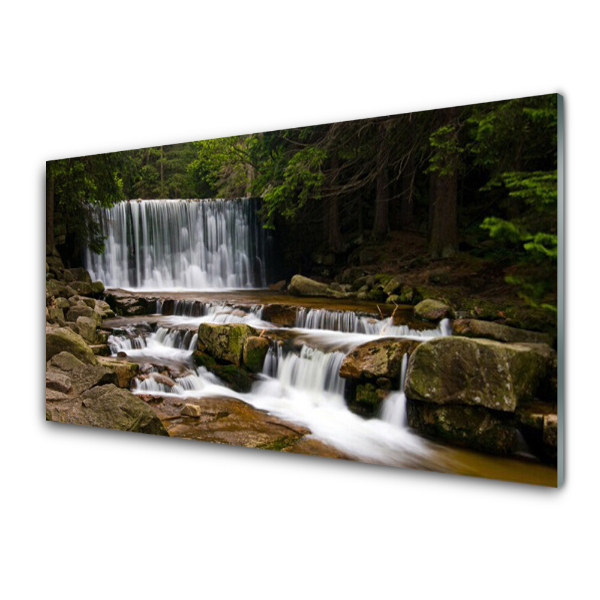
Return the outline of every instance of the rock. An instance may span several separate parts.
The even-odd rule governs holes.
[[[355,267],[351,267],[344,270],[341,274],[340,279],[340,283],[345,284],[353,284],[359,278],[363,276],[364,272],[363,270]]]
[[[450,318],[454,315],[452,309],[444,303],[437,300],[430,299],[426,299],[417,304],[414,309],[416,316],[423,319],[436,322],[446,318]]]
[[[198,334],[198,348],[205,351],[216,359],[232,363],[238,366],[241,364],[243,347],[247,338],[257,335],[257,331],[253,328],[245,324],[219,324],[203,323],[199,325]]]
[[[82,296],[90,296],[92,293],[92,289],[91,284],[81,281],[76,281],[71,282],[70,286],[76,293]]]
[[[200,351],[194,351],[192,355],[192,359],[194,363],[197,367],[202,367],[207,368],[211,366],[216,364],[215,359],[210,355]]]
[[[282,291],[285,289],[286,285],[286,280],[281,280],[277,282],[268,286],[270,290],[277,291]]]
[[[107,344],[93,344],[89,346],[89,347],[98,358],[98,356],[109,357],[111,354],[111,350]]]
[[[543,425],[543,440],[546,445],[552,447],[556,452],[557,444],[557,414],[548,414],[544,416]]]
[[[64,313],[62,309],[54,307],[49,307],[47,310],[47,320],[53,323],[60,322],[64,322]]]
[[[393,294],[389,296],[388,297],[385,302],[389,304],[396,304],[400,303],[400,296],[397,295],[397,294]]]
[[[518,432],[509,415],[477,406],[439,405],[411,400],[407,400],[408,425],[422,434],[435,440],[473,449],[500,455],[510,454],[518,449]]]
[[[73,400],[63,409],[52,410],[52,420],[69,423],[117,430],[130,431],[169,436],[162,423],[151,408],[128,391],[111,384],[94,387],[83,393],[80,397]]]
[[[366,295],[366,299],[375,302],[381,302],[381,303],[385,302],[387,298],[386,294],[381,286],[377,286],[369,291]]]
[[[68,352],[83,362],[87,364],[95,365],[97,362],[92,350],[87,346],[83,338],[68,328],[62,328],[52,329],[46,328],[46,360],[48,361],[54,356],[62,352]]]
[[[64,310],[68,310],[70,307],[70,303],[68,299],[63,297],[59,297],[55,299],[55,306],[60,309]]]
[[[344,358],[339,373],[341,377],[351,379],[376,379],[382,377],[396,379],[400,377],[402,361],[404,354],[413,352],[421,342],[415,340],[384,338],[369,342],[357,347]]]
[[[81,316],[77,318],[76,324],[79,330],[79,334],[90,344],[94,344],[96,340],[96,327],[97,329],[96,321],[89,317]]]
[[[208,370],[219,378],[233,390],[242,393],[247,393],[250,391],[254,381],[252,377],[243,369],[235,365],[218,365],[216,364],[208,367]]]
[[[61,352],[51,358],[47,363],[47,370],[53,367],[67,372],[73,371],[75,369],[84,365],[84,363],[78,359],[72,354],[68,352]]]
[[[169,388],[171,388],[176,385],[175,381],[169,377],[165,375],[158,373],[151,373],[150,378],[154,380],[156,383],[164,385]]]
[[[91,283],[91,294],[93,297],[97,297],[101,296],[104,292],[105,288],[104,284],[100,281],[96,281]]]
[[[357,384],[356,393],[356,403],[367,404],[373,412],[385,398],[388,394],[388,390],[380,389],[371,383]]]
[[[69,270],[73,276],[74,280],[80,282],[84,282],[90,284],[92,283],[91,277],[85,268],[80,267],[78,268],[73,268]]]
[[[96,300],[92,298],[86,297],[80,297],[80,301],[87,306],[93,309],[95,308]]]
[[[296,296],[317,297],[324,297],[341,298],[348,297],[346,293],[335,291],[325,284],[316,281],[301,275],[294,275],[288,288],[289,293]]]
[[[97,356],[97,359],[99,364],[114,371],[117,379],[116,384],[120,387],[126,389],[130,389],[133,378],[137,376],[140,369],[139,364],[112,357]]]
[[[70,378],[65,374],[54,371],[46,372],[46,388],[49,389],[55,390],[64,394],[66,394],[70,391],[72,386]]]
[[[394,276],[386,283],[383,289],[386,295],[398,294],[402,286],[402,283],[399,276]]]
[[[406,382],[406,398],[441,404],[461,404],[481,406],[500,411],[514,412],[518,404],[534,399],[551,369],[547,358],[537,349],[525,345],[503,344],[495,341],[455,337],[441,337],[421,344],[412,354],[409,361]]]
[[[270,344],[268,339],[263,337],[248,337],[245,342],[243,348],[243,363],[246,368],[252,372],[257,373],[262,370],[264,363]]]
[[[69,288],[59,281],[55,279],[52,279],[46,282],[46,292],[47,296],[68,298],[72,294],[69,292]]]
[[[420,293],[413,287],[409,286],[403,286],[401,293],[397,302],[399,304],[417,304],[422,297]]]
[[[272,304],[268,305],[265,305],[262,312],[262,319],[284,327],[294,327],[296,320],[296,307],[292,306],[277,304]]]
[[[508,343],[534,343],[551,344],[552,341],[550,336],[546,334],[515,328],[489,321],[485,321],[473,319],[458,319],[453,322],[453,331],[454,335],[470,337],[491,339]]]
[[[200,417],[202,414],[202,410],[200,406],[193,404],[185,404],[181,411],[182,415],[193,417]]]
[[[71,306],[66,315],[67,320],[73,322],[77,322],[78,317],[83,317],[92,318],[94,314],[94,310],[82,302]]]

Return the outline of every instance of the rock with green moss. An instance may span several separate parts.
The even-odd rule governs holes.
[[[78,294],[82,296],[88,296],[92,295],[92,287],[90,283],[74,280],[69,286]]]
[[[215,359],[207,353],[198,350],[193,352],[192,357],[193,362],[197,367],[201,367],[208,368],[216,363]]]
[[[247,393],[251,390],[254,380],[247,371],[240,367],[235,365],[220,365],[216,364],[208,367],[209,371],[215,375],[225,383],[230,388],[235,391],[242,393]]]
[[[288,287],[289,294],[296,296],[315,297],[320,297],[343,298],[348,297],[347,293],[334,290],[328,285],[300,275],[294,275]]]
[[[416,316],[422,319],[430,321],[437,322],[445,318],[450,318],[454,315],[452,309],[441,301],[432,299],[425,299],[415,306],[414,311]]]
[[[490,340],[455,337],[441,337],[421,344],[412,354],[409,361],[406,382],[406,394],[408,398],[438,404],[457,404],[481,406],[500,411],[514,412],[519,404],[533,400],[542,388],[551,368],[550,355],[534,345],[505,344]]]
[[[91,283],[91,295],[96,298],[101,296],[104,292],[105,291],[105,287],[102,281],[96,281]]]
[[[203,323],[199,325],[198,334],[198,349],[206,352],[218,360],[225,361],[238,366],[242,365],[242,357],[244,344],[248,338],[257,335],[257,331],[246,324],[221,324]]]
[[[139,374],[139,364],[118,358],[114,357],[97,356],[99,364],[113,371],[116,375],[117,380],[116,383],[119,387],[126,389],[130,389],[133,378]]]
[[[84,282],[90,284],[92,283],[91,277],[89,273],[84,267],[80,267],[70,269],[71,274],[72,274],[75,281]]]
[[[389,280],[385,285],[383,291],[388,295],[399,294],[402,286],[402,282],[399,276],[392,276]]]
[[[296,320],[296,307],[287,305],[277,304],[270,304],[264,306],[262,314],[262,319],[284,327],[294,327]]]
[[[252,336],[246,339],[243,349],[243,363],[246,368],[252,372],[257,373],[261,371],[270,345],[269,340],[263,337]]]
[[[97,326],[96,321],[92,318],[83,316],[79,316],[76,321],[79,333],[84,339],[84,340],[90,344],[95,344],[96,340],[96,332]]]
[[[349,379],[375,379],[383,377],[391,379],[395,379],[400,377],[403,355],[412,353],[420,343],[419,341],[396,338],[384,338],[362,344],[345,356],[340,369],[340,376]]]
[[[519,437],[512,415],[476,406],[441,405],[411,400],[407,400],[407,414],[409,426],[425,436],[438,441],[499,455],[507,455],[517,450]]]
[[[62,352],[67,352],[71,354],[81,361],[87,364],[95,365],[97,362],[93,352],[87,345],[84,339],[70,329],[65,327],[53,329],[46,328],[46,360],[48,361],[54,356]]]

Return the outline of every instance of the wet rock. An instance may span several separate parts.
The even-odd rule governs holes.
[[[409,361],[406,382],[406,394],[408,398],[440,404],[462,404],[487,407],[495,410],[513,412],[519,404],[535,398],[549,372],[548,358],[540,349],[518,344],[503,344],[496,341],[458,337],[442,337],[421,344],[412,354]]]
[[[105,289],[105,288],[104,284],[100,281],[96,281],[91,283],[91,295],[96,298],[100,296],[104,293]]]
[[[421,342],[414,340],[385,338],[366,343],[356,348],[344,358],[339,373],[341,377],[351,379],[376,379],[381,377],[396,379],[400,377],[402,361],[404,354],[413,352]]]
[[[79,334],[84,338],[84,340],[90,344],[94,344],[96,340],[96,330],[97,326],[95,320],[91,318],[83,316],[77,318],[76,324],[79,330]]]
[[[203,323],[199,325],[198,334],[198,349],[205,351],[216,359],[232,363],[238,366],[241,364],[243,347],[246,340],[250,337],[257,335],[257,331],[246,324],[219,324]]]
[[[247,393],[251,390],[254,380],[247,371],[235,365],[215,365],[209,366],[207,369],[224,382],[230,389],[240,393]]]
[[[454,315],[452,309],[444,303],[437,300],[429,299],[425,299],[415,306],[414,310],[417,317],[427,320],[437,322],[445,318],[450,318]]]
[[[99,364],[114,371],[117,379],[116,383],[120,388],[130,389],[133,378],[137,376],[140,370],[140,366],[136,363],[130,362],[116,358],[99,356],[97,359]]]
[[[54,356],[62,352],[68,352],[83,362],[87,364],[95,365],[97,361],[92,351],[86,344],[83,338],[68,328],[60,328],[52,329],[46,328],[46,360],[48,361]]]
[[[202,414],[202,410],[200,406],[193,404],[185,404],[181,411],[181,414],[186,416],[193,417],[200,417]]]
[[[93,344],[89,346],[90,348],[96,356],[109,357],[111,354],[111,350],[107,344]]]
[[[151,373],[150,376],[156,383],[164,385],[169,388],[171,388],[176,385],[175,381],[169,377],[165,375],[158,373]]]
[[[514,423],[509,415],[477,406],[438,405],[427,402],[407,400],[407,413],[409,426],[415,429],[423,435],[435,440],[473,449],[500,455],[510,454],[518,449],[518,433]]]
[[[296,307],[292,306],[277,304],[272,304],[268,305],[265,305],[262,312],[262,319],[284,327],[294,327],[296,320]]]
[[[489,321],[485,321],[473,319],[458,319],[453,322],[453,334],[457,335],[469,337],[490,339],[508,343],[535,343],[550,344],[552,340],[548,334],[540,333],[511,327]]]
[[[263,337],[248,337],[245,342],[243,348],[243,363],[246,368],[252,372],[257,373],[261,371],[270,345],[269,340]]]
[[[198,351],[194,351],[192,355],[192,359],[194,363],[198,367],[202,367],[207,368],[211,366],[217,364],[214,358],[208,354],[204,352]]]
[[[365,404],[369,406],[373,412],[378,407],[388,394],[388,390],[382,389],[371,383],[357,384],[356,390],[355,401],[360,404]]]
[[[301,275],[294,275],[288,288],[289,293],[296,296],[315,297],[322,297],[341,298],[348,297],[346,293],[336,291],[332,289],[327,285]]]
[[[154,314],[156,311],[156,298],[146,298],[137,296],[123,295],[108,292],[105,296],[106,301],[114,312],[119,315],[126,316],[134,316]]]
[[[146,433],[164,436],[168,435],[162,423],[153,410],[130,392],[111,384],[94,387],[68,402],[66,407],[64,402],[58,407],[51,409],[53,421],[119,430]]]

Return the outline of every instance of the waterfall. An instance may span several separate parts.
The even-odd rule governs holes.
[[[380,416],[381,420],[389,423],[398,427],[406,428],[408,426],[406,414],[406,398],[404,390],[406,374],[408,362],[408,354],[404,354],[401,367],[400,386],[400,391],[389,394],[382,404]]]
[[[102,230],[106,237],[104,254],[99,255],[88,250],[86,254],[86,266],[92,278],[102,280],[107,287],[156,290],[167,289],[233,289],[266,287],[265,251],[266,235],[256,216],[256,201],[251,199],[233,200],[133,200],[121,202],[101,213]]]

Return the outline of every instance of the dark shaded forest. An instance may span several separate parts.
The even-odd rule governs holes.
[[[283,275],[300,271],[327,278],[354,264],[376,264],[380,271],[425,270],[430,274],[432,265],[446,264],[448,268],[503,283],[502,291],[533,307],[556,313],[557,209],[557,96],[553,94],[505,101],[344,122],[59,160],[47,163],[47,244],[58,248],[65,262],[76,264],[85,246],[102,253],[103,241],[97,211],[123,199],[260,197],[263,226],[275,232]]]

